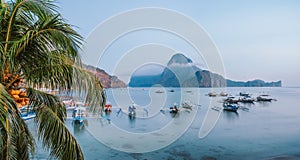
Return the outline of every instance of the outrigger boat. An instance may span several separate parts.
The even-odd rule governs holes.
[[[225,101],[225,102],[232,103],[238,103],[240,100],[232,96],[230,96],[226,98]]]
[[[248,95],[240,97],[239,101],[243,103],[254,103],[255,99],[250,96],[251,95]]]
[[[154,92],[156,93],[163,93],[165,92],[161,90],[157,90],[157,91]]]
[[[105,108],[104,106],[104,110],[107,114],[107,112],[111,112],[112,108],[112,105],[110,103],[106,103]]]
[[[134,118],[136,114],[135,108],[136,109],[135,105],[131,105],[133,106],[129,106],[128,109],[128,115],[130,118]]]
[[[211,97],[216,97],[217,95],[217,93],[213,92],[208,93],[208,96]]]
[[[169,112],[174,114],[178,113],[179,110],[176,103],[171,107],[169,109],[171,110]]]
[[[270,98],[269,95],[261,95],[257,97],[257,101],[268,101],[269,102],[273,100],[273,98]]]
[[[236,112],[238,110],[239,106],[238,105],[234,103],[224,102],[223,104],[223,108],[224,110]]]
[[[219,95],[223,97],[229,96],[228,95],[228,93],[224,92],[221,92]]]
[[[78,124],[82,124],[87,121],[87,115],[86,108],[84,107],[76,107],[73,111],[72,118],[73,116],[73,123]]]
[[[238,94],[241,96],[250,96],[250,94],[249,93],[241,92]]]

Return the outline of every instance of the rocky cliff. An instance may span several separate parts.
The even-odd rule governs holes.
[[[126,86],[126,85],[123,81],[119,80],[116,76],[112,76],[107,73],[103,70],[95,67],[93,66],[88,65],[84,67],[86,68],[86,69],[94,73],[95,73],[96,76],[100,79],[101,83],[102,84],[104,88],[125,88]]]

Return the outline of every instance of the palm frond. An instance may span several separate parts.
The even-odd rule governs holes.
[[[76,140],[73,136],[69,131],[62,120],[58,117],[56,113],[51,110],[49,106],[42,104],[36,111],[36,116],[35,120],[38,125],[38,131],[39,139],[42,140],[44,148],[46,149],[50,149],[50,155],[59,159],[84,159],[83,154],[79,145]]]
[[[14,132],[14,134],[11,134],[13,140],[12,141],[13,145],[15,149],[14,151],[15,159],[23,159],[21,160],[29,159],[29,154],[34,155],[35,147],[34,149],[35,144],[34,139],[27,125],[22,118],[18,116],[16,119],[17,119],[15,126],[18,126],[18,132]]]
[[[95,76],[94,74],[88,71],[81,66],[81,64],[78,64],[71,60],[67,55],[56,53],[52,53],[51,58],[49,57],[44,62],[36,57],[32,57],[32,59],[24,59],[23,69],[22,71],[26,80],[27,80],[29,86],[35,87],[42,86],[46,86],[51,89],[59,89],[63,91],[68,91],[72,93],[74,97],[80,97],[84,99],[92,112],[95,113],[101,113],[102,110],[105,103],[105,94],[102,86],[99,80]],[[43,62],[41,66],[39,63],[35,63],[35,61]]]
[[[71,25],[64,23],[58,14],[53,13],[49,11],[47,12],[34,12],[30,11],[29,13],[23,12],[17,16],[16,16],[15,20],[18,25],[11,27],[15,30],[12,30],[14,37],[10,37],[15,41],[9,41],[9,49],[4,48],[7,58],[6,62],[10,63],[10,68],[14,68],[17,60],[24,58],[30,58],[35,56],[39,57],[42,56],[46,58],[54,49],[56,50],[58,49],[62,51],[68,51],[68,55],[74,60],[78,57],[77,49],[81,43],[82,37],[71,28]],[[22,7],[27,8],[35,8],[40,4],[36,1],[29,3],[29,1],[21,5]],[[34,17],[39,17],[38,21],[34,21]],[[38,11],[44,9],[38,8]],[[33,21],[34,23],[29,23]],[[22,54],[22,56],[18,56]]]
[[[31,101],[30,104],[33,108],[33,110],[38,110],[40,106],[44,105],[50,108],[57,118],[58,117],[62,122],[66,116],[66,106],[60,100],[57,96],[40,91],[32,88],[28,88],[27,91],[28,96]]]
[[[4,86],[0,83],[0,123],[2,124],[0,124],[3,130],[4,128],[5,132],[8,132],[9,129],[7,127],[6,121],[8,117],[9,113],[8,111],[13,109],[14,107],[14,102],[13,100],[7,91],[6,91]]]

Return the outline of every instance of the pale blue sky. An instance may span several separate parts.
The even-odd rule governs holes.
[[[235,80],[243,80],[262,79],[268,81],[273,81],[282,80],[284,86],[300,86],[300,1],[294,0],[275,0],[223,1],[190,1],[168,0],[163,1],[155,0],[124,0],[100,1],[92,0],[88,1],[70,0],[58,1],[62,15],[68,22],[78,27],[76,30],[86,38],[93,30],[93,29],[106,20],[118,14],[134,9],[148,7],[158,7],[173,10],[185,15],[199,24],[207,31],[217,47],[222,58],[225,70],[225,74],[227,78]],[[170,41],[163,43],[164,38],[159,38],[154,34],[150,36],[148,31],[141,33],[135,33],[147,37],[144,41],[137,40],[139,43],[132,42],[126,46],[124,42],[128,41],[129,37],[133,38],[135,34],[131,34],[110,46],[112,50],[114,46],[119,43],[123,42],[123,49],[118,48],[113,51],[126,52],[144,44],[152,43],[165,45],[179,51],[186,52],[193,52],[191,48],[185,47],[177,47],[180,42],[180,38],[174,38],[174,41]],[[202,59],[198,57],[193,57],[193,53],[189,53],[191,59],[196,63],[202,64]],[[162,35],[170,39],[173,35],[166,33]],[[110,71],[111,66],[105,64],[104,69]]]

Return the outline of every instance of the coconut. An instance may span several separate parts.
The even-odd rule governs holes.
[[[18,100],[19,99],[19,95],[12,95],[14,99],[14,100]]]
[[[18,95],[22,92],[19,90],[17,90],[14,92]]]

